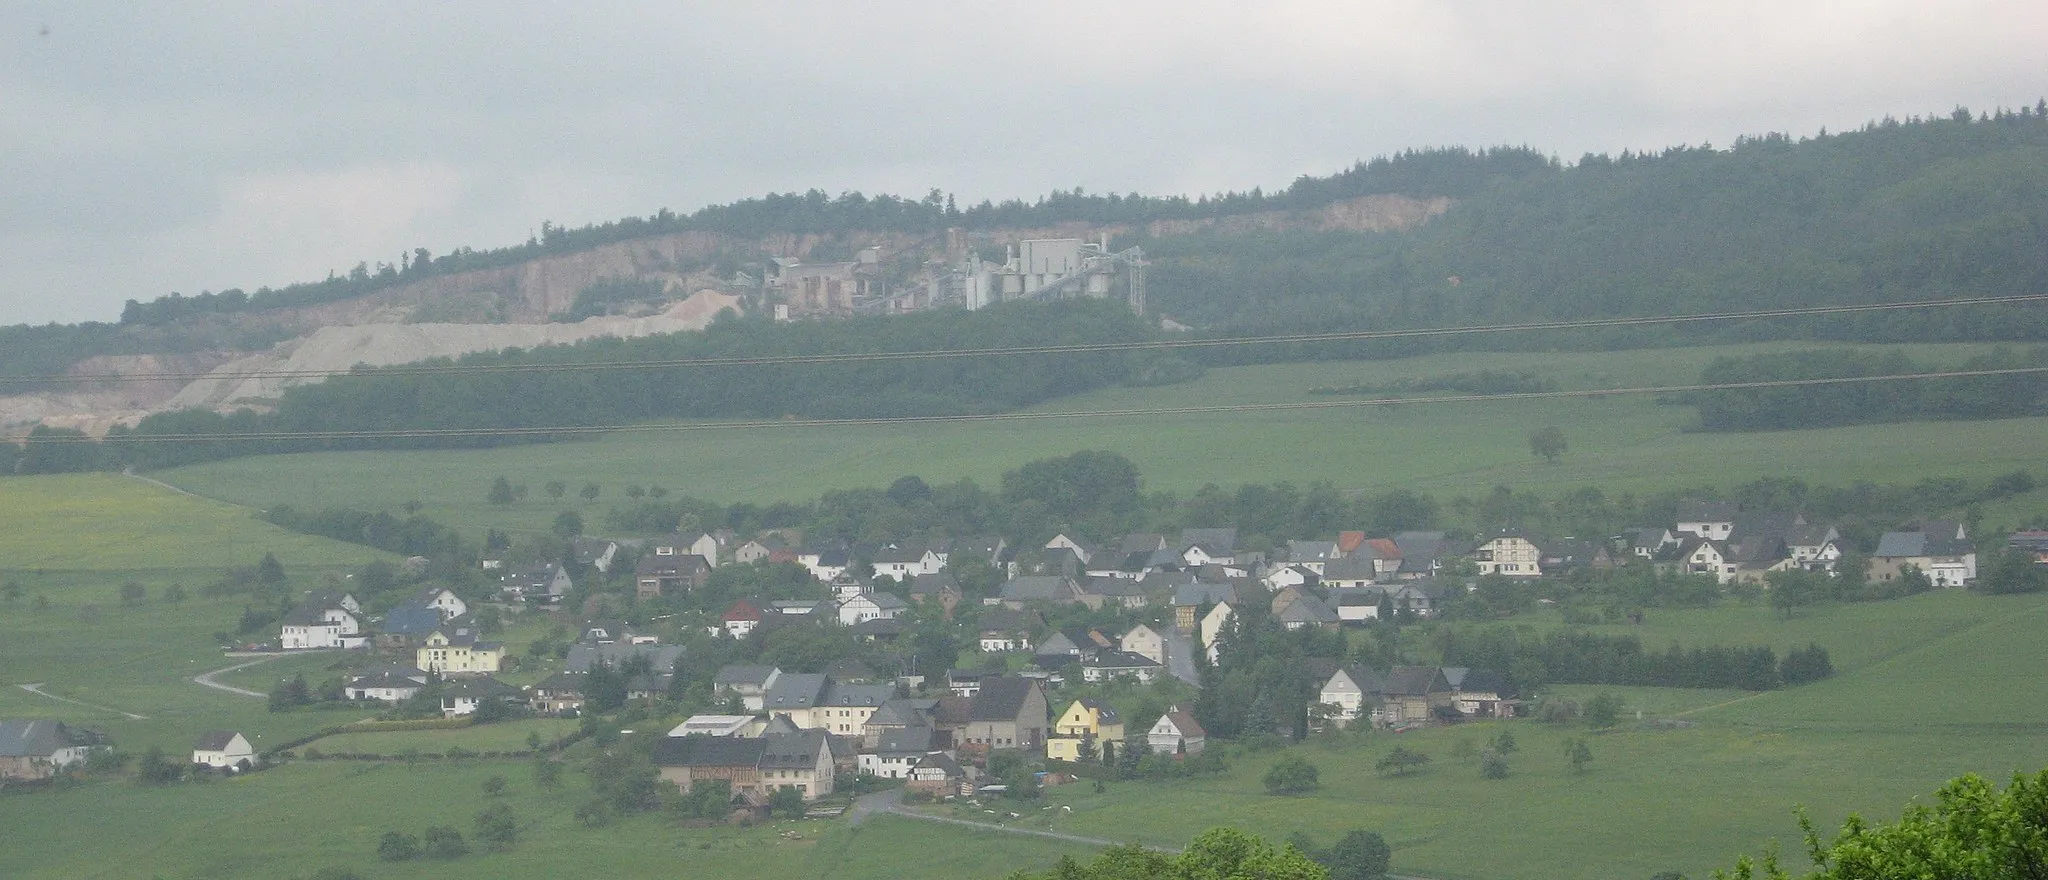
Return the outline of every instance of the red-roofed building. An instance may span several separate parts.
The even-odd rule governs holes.
[[[743,638],[762,622],[763,612],[744,598],[735,602],[722,616],[722,626],[733,638]]]

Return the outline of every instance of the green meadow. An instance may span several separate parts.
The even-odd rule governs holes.
[[[200,687],[192,676],[241,661],[223,657],[213,633],[234,630],[246,597],[207,595],[204,588],[231,566],[253,566],[268,551],[283,561],[295,588],[308,588],[382,554],[354,545],[295,534],[258,521],[246,510],[111,474],[0,478],[0,578],[20,585],[21,598],[0,602],[0,717],[53,717],[105,731],[124,749],[135,753],[157,744],[174,753],[188,750],[200,732],[220,727],[247,730],[259,745],[291,739],[349,717],[268,714],[263,700]],[[142,585],[145,598],[131,606],[122,600],[123,585]],[[172,585],[182,587],[187,598],[173,603],[167,594]],[[23,691],[24,683],[71,702]]]
[[[1066,398],[1031,411],[1057,417],[1027,421],[827,427],[783,426],[617,434],[589,441],[483,450],[303,454],[245,458],[172,469],[156,476],[202,495],[260,508],[279,503],[391,510],[419,501],[425,514],[467,530],[544,531],[562,509],[581,509],[594,530],[629,485],[654,486],[723,502],[806,501],[832,489],[880,487],[908,473],[936,482],[968,477],[992,487],[1003,473],[1028,461],[1085,449],[1116,450],[1138,463],[1149,489],[1189,492],[1205,484],[1326,480],[1347,491],[1414,489],[1451,497],[1480,495],[1498,484],[1546,493],[1595,485],[1611,493],[1730,485],[1765,476],[1795,476],[1812,483],[1911,482],[1930,476],[1982,478],[2036,465],[2048,439],[2048,418],[1969,423],[1915,423],[1752,434],[1690,434],[1691,408],[1658,403],[1651,395],[1167,415],[1116,415],[1137,411],[1218,405],[1358,402],[1364,398],[1311,395],[1308,389],[1492,370],[1527,370],[1570,390],[1688,383],[1715,357],[1816,346],[1780,344],[1617,352],[1473,353],[1382,361],[1309,363],[1215,369],[1195,382],[1159,388],[1111,388]],[[1553,465],[1532,458],[1526,441],[1529,431],[1549,424],[1563,428],[1571,450]],[[1890,346],[1931,362],[1957,363],[1987,348],[1976,345]],[[487,487],[500,474],[528,488],[526,500],[503,508],[486,504]],[[557,502],[543,492],[550,481],[566,482],[569,494]],[[602,493],[594,504],[576,497],[584,483],[597,483]]]
[[[1560,688],[1573,697],[1611,690],[1629,705],[1624,724],[1606,733],[1526,721],[1479,723],[1404,733],[1349,734],[1296,747],[1320,772],[1322,789],[1306,797],[1266,795],[1260,778],[1280,753],[1239,754],[1224,777],[1162,783],[1112,783],[1103,795],[1084,784],[1055,789],[1050,798],[1073,811],[1042,813],[1039,826],[1165,845],[1212,825],[1233,824],[1273,837],[1303,829],[1323,843],[1354,826],[1380,831],[1395,849],[1395,871],[1451,880],[1514,880],[1518,878],[1642,878],[1671,869],[1699,878],[1774,839],[1796,856],[1800,843],[1794,808],[1803,806],[1826,828],[1852,813],[1887,820],[1952,776],[1972,771],[2003,782],[2013,773],[2048,767],[2048,680],[2025,672],[2047,665],[2048,597],[2002,598],[1949,593],[1875,605],[1816,608],[1784,623],[1757,605],[1661,615],[1684,642],[1741,638],[1745,616],[1755,624],[1753,642],[1829,644],[1841,665],[1837,677],[1805,687],[1757,694],[1641,688]],[[1483,780],[1475,757],[1460,758],[1460,739],[1476,750],[1504,731],[1517,741],[1506,780]],[[1428,768],[1407,778],[1383,778],[1373,764],[1398,744],[1433,756]],[[1562,748],[1569,737],[1585,737],[1595,756],[1586,773],[1572,773]],[[1698,635],[1684,627],[1697,617]]]
[[[102,782],[49,792],[0,794],[0,863],[11,880],[160,877],[170,880],[292,879],[325,867],[345,867],[370,880],[404,880],[458,876],[519,878],[683,876],[730,878],[835,878],[873,880],[900,877],[994,878],[1020,867],[1041,868],[1075,847],[1041,839],[984,833],[883,816],[851,829],[842,821],[782,821],[749,828],[684,829],[647,815],[602,828],[584,828],[572,815],[584,798],[580,776],[567,772],[558,791],[539,788],[526,762],[305,762],[240,778],[164,788]],[[474,852],[455,860],[378,861],[380,835],[393,829],[417,835],[430,825],[449,825],[471,838],[473,816],[498,803],[508,807],[519,822],[519,840],[510,853]],[[500,775],[509,783],[500,798],[483,795],[483,782]]]

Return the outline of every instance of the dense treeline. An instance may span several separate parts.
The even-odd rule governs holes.
[[[1964,111],[1942,118],[1874,123],[1854,133],[1794,140],[1782,135],[1740,139],[1730,150],[1683,146],[1658,153],[1588,156],[1562,172],[1500,177],[1442,217],[1407,233],[1374,236],[1327,232],[1207,233],[1141,242],[1154,260],[1148,291],[1151,308],[1222,335],[1439,326],[1553,319],[1679,314],[1832,303],[1845,304],[2036,292],[2048,288],[2048,106],[1979,119]],[[1204,353],[1208,364],[1411,354],[1448,347],[1623,347],[1773,338],[1855,339],[1872,341],[2033,340],[2048,338],[2048,310],[2018,306],[1825,316],[1737,325],[1652,326],[1593,331],[1229,349]]]
[[[1758,691],[1805,683],[1833,673],[1826,651],[1818,645],[1792,651],[1782,659],[1769,647],[1706,646],[1687,649],[1674,644],[1662,653],[1647,651],[1634,636],[1611,636],[1577,630],[1554,630],[1537,637],[1503,625],[1473,630],[1446,629],[1439,632],[1445,665],[1504,670],[1517,687],[1528,693],[1546,683],[1736,689]]]
[[[2016,374],[1905,381],[1724,389],[1689,393],[1681,399],[1697,407],[1702,431],[1758,431],[1921,420],[1975,420],[2034,416],[2048,413],[2048,400],[2040,374]],[[1901,353],[1846,350],[1812,350],[1716,359],[1701,372],[1701,385],[1905,374],[1941,371],[1943,367],[1914,360]],[[2003,350],[1968,360],[1955,369],[1984,370],[2048,366],[2048,348],[2035,347],[2023,353]]]
[[[997,348],[1137,341],[1154,332],[1120,304],[1097,300],[1016,304],[973,312],[951,311],[788,325],[757,319],[722,319],[703,331],[626,339],[606,338],[565,346],[475,354],[452,362],[464,366],[539,366],[519,373],[416,375],[372,369],[289,390],[271,414],[184,412],[150,415],[131,430],[108,435],[121,460],[153,467],[260,452],[409,447],[475,446],[544,440],[549,436],[381,439],[187,440],[171,445],[146,440],[153,436],[339,431],[520,429],[623,424],[657,418],[859,418],[977,414],[1008,410],[1115,383],[1152,369],[1153,354],[1112,352],[619,370],[545,369],[549,365]]]
[[[277,505],[263,512],[263,520],[290,530],[368,546],[405,556],[443,556],[460,554],[465,544],[456,531],[428,518],[413,513],[402,519],[389,513],[332,508],[309,512],[301,512],[287,505]]]

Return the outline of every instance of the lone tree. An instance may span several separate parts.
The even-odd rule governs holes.
[[[1592,760],[1593,756],[1589,746],[1583,739],[1571,738],[1565,741],[1564,752],[1574,774],[1583,773]]]
[[[1509,769],[1505,755],[1494,749],[1490,748],[1482,751],[1480,758],[1480,773],[1483,778],[1492,780],[1503,779],[1509,775]]]
[[[514,489],[506,476],[499,475],[493,482],[487,494],[487,503],[494,505],[501,506],[513,504],[515,498]]]
[[[1590,727],[1597,729],[1611,728],[1618,722],[1622,708],[1622,701],[1612,694],[1600,693],[1586,703],[1584,711],[1584,719]]]
[[[1280,795],[1299,794],[1314,790],[1319,787],[1318,771],[1313,765],[1297,755],[1284,756],[1270,768],[1263,781],[1269,794]]]
[[[130,581],[122,584],[120,588],[120,600],[123,605],[132,606],[142,603],[146,596],[146,588],[138,582]]]
[[[1385,776],[1405,776],[1427,765],[1431,759],[1429,755],[1411,750],[1397,745],[1390,753],[1374,764],[1376,771]]]
[[[1547,426],[1529,433],[1528,441],[1533,455],[1543,458],[1549,462],[1554,462],[1568,451],[1568,442],[1562,430],[1555,426]]]

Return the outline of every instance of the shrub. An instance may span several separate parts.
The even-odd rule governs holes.
[[[377,852],[380,859],[393,862],[410,860],[420,855],[420,842],[416,836],[396,830],[385,832],[380,840]]]
[[[1482,751],[1480,758],[1480,775],[1486,779],[1505,779],[1509,774],[1509,769],[1505,755],[1492,748]]]
[[[1298,755],[1286,755],[1276,762],[1265,776],[1263,782],[1270,795],[1289,795],[1309,792],[1319,787],[1318,771],[1314,766]]]
[[[422,843],[422,852],[429,857],[443,859],[452,859],[468,853],[469,848],[459,831],[451,827],[443,826],[432,826],[425,830]]]

